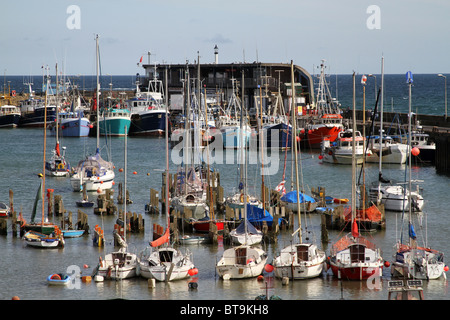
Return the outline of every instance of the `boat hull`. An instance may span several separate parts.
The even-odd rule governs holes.
[[[382,264],[357,263],[354,263],[343,265],[336,263],[331,262],[330,265],[332,272],[338,279],[353,280],[366,280],[374,276],[382,276]]]
[[[45,107],[41,107],[29,112],[22,112],[19,123],[19,127],[43,127],[45,122]],[[56,107],[52,106],[53,107],[47,107],[47,113],[46,122],[47,124],[55,122],[56,117]]]
[[[0,118],[0,128],[10,128],[17,127],[19,123],[21,115],[20,114],[15,114],[1,115]]]
[[[115,118],[100,120],[99,123],[100,128],[99,126],[100,135],[105,136],[103,135],[114,136],[123,136],[128,135],[131,123],[131,119],[128,117],[119,118],[117,117],[113,117]]]
[[[89,136],[90,131],[91,127],[89,119],[85,118],[76,118],[74,119],[65,119],[61,121],[61,127],[60,131],[62,136],[65,137],[85,137]]]
[[[165,133],[166,127],[166,117],[167,113],[161,109],[157,111],[153,111],[137,113],[131,115],[131,124],[129,132],[129,135],[136,135],[161,136]]]

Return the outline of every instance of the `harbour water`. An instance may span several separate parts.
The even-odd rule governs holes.
[[[118,282],[114,281],[80,283],[78,288],[63,288],[47,286],[46,278],[49,274],[68,271],[68,267],[77,266],[82,275],[90,275],[100,256],[113,250],[112,233],[116,217],[110,216],[101,217],[92,213],[94,209],[85,209],[91,229],[97,224],[105,229],[106,243],[104,248],[93,247],[91,235],[67,240],[63,249],[45,250],[28,247],[20,237],[13,237],[10,233],[0,237],[0,279],[1,286],[0,299],[11,299],[14,295],[24,299],[100,300],[120,298],[142,300],[248,300],[265,293],[265,284],[255,279],[223,281],[215,275],[215,264],[226,247],[222,244],[189,246],[199,273],[195,278],[171,283],[157,283],[155,289],[149,289],[147,280],[137,278]],[[9,189],[14,190],[14,208],[29,220],[35,195],[39,185],[38,173],[42,172],[43,129],[18,129],[2,130],[0,135],[4,152],[0,153],[0,198],[7,203]],[[126,206],[129,211],[143,214],[145,221],[145,234],[128,234],[129,249],[137,253],[146,247],[150,239],[153,222],[163,223],[163,216],[144,214],[144,205],[149,202],[149,188],[160,190],[164,167],[165,141],[160,138],[128,138],[127,184],[133,203]],[[383,300],[387,298],[387,282],[390,278],[389,268],[385,268],[379,289],[374,287],[377,283],[340,281],[333,277],[330,270],[318,278],[304,281],[291,281],[287,286],[267,275],[269,295],[277,295],[286,300],[306,299],[317,300],[334,300],[342,298],[353,300]],[[427,234],[428,246],[444,251],[446,257],[450,255],[447,236],[450,224],[447,218],[449,177],[437,175],[433,166],[413,167],[413,179],[423,180],[422,185],[426,201],[423,228],[417,228],[417,232]],[[322,186],[326,188],[326,193],[338,198],[351,198],[351,166],[321,164],[316,151],[304,150],[301,157],[304,184],[306,189]],[[385,260],[391,260],[400,222],[399,214],[387,212],[387,229],[366,235],[382,249]],[[46,177],[46,188],[54,189],[54,194],[62,196],[65,208],[76,216],[77,208],[75,203],[82,195],[72,191],[68,178],[54,178]],[[73,166],[84,156],[95,151],[96,138],[88,138],[63,139],[60,144],[66,147],[66,155]],[[108,143],[108,150],[102,149],[102,155],[110,152],[116,167],[116,187],[125,177],[117,169],[124,167],[124,138],[111,138]],[[424,282],[425,298],[435,300],[445,300],[450,298],[447,279]],[[221,184],[228,193],[236,186],[237,166],[233,164],[215,165],[221,174]],[[316,239],[320,243],[320,215],[314,214],[302,224],[308,228],[310,240]],[[270,261],[282,247],[291,240],[290,231],[284,231],[280,234],[278,243],[265,245]],[[405,165],[384,165],[383,170],[384,176],[403,181],[405,173]],[[250,165],[248,171],[250,192],[258,193],[260,180],[256,165]],[[265,183],[273,188],[281,181],[284,154],[280,153],[280,169],[274,176],[265,176]],[[378,173],[378,165],[368,165],[366,180],[374,181]],[[329,231],[329,242],[337,240],[341,234],[337,231]],[[47,156],[54,145],[54,139],[47,137]],[[198,284],[198,290],[189,290],[188,282],[195,280]],[[291,160],[287,164],[287,186],[290,185]],[[171,172],[175,172],[176,166],[171,163]],[[329,253],[330,242],[324,249]],[[287,159],[292,158],[288,152]]]
[[[156,283],[156,288],[150,289],[147,280],[138,278],[123,281],[81,282],[74,288],[47,286],[46,277],[52,273],[67,272],[68,268],[79,268],[81,276],[90,276],[100,257],[113,250],[112,230],[117,216],[99,216],[94,214],[92,209],[83,209],[88,214],[91,231],[95,225],[104,226],[106,243],[104,248],[93,247],[91,234],[79,238],[67,239],[63,249],[44,250],[28,247],[22,239],[11,234],[0,236],[0,300],[10,300],[14,295],[24,300],[104,300],[121,298],[135,300],[251,300],[262,294],[276,295],[285,300],[337,300],[343,298],[349,300],[385,300],[387,296],[387,283],[390,278],[390,268],[384,268],[381,282],[361,282],[339,281],[332,274],[330,270],[318,278],[302,281],[290,281],[288,285],[283,285],[280,280],[265,274],[266,283],[255,279],[223,281],[215,274],[215,264],[227,246],[222,244],[189,246],[199,273],[194,278],[168,283]],[[36,192],[40,182],[38,175],[43,169],[43,129],[35,128],[1,129],[0,140],[3,151],[0,155],[0,201],[8,202],[9,189],[14,191],[14,209],[29,220]],[[141,234],[128,234],[129,250],[136,252],[143,250],[151,239],[152,223],[164,223],[163,215],[146,215],[143,210],[150,197],[150,188],[161,190],[162,173],[165,168],[165,142],[163,138],[148,138],[128,137],[127,184],[133,203],[126,206],[128,211],[141,213],[145,220],[145,232]],[[447,264],[450,251],[447,238],[450,225],[447,215],[449,201],[450,177],[436,174],[434,166],[413,166],[412,179],[420,180],[426,204],[423,216],[414,214],[415,218],[421,217],[422,227],[416,226],[416,232],[425,236],[429,247],[443,251]],[[301,150],[301,163],[305,190],[324,186],[327,194],[339,198],[351,198],[351,166],[322,164],[316,150]],[[439,78],[434,75],[421,75],[433,80],[423,82],[428,89],[413,91],[413,106],[418,108],[420,114],[442,114],[443,103],[441,99]],[[386,212],[386,229],[365,235],[381,248],[385,260],[392,261],[393,247],[399,237],[401,218],[399,213]],[[61,139],[61,146],[66,146],[66,157],[73,167],[85,155],[95,153],[96,139],[91,137]],[[110,154],[116,168],[115,196],[118,194],[117,184],[124,181],[124,174],[116,169],[124,167],[124,138],[101,138],[102,156]],[[46,177],[46,188],[54,189],[54,194],[62,196],[65,209],[73,212],[75,218],[78,209],[75,203],[82,195],[72,191],[68,178]],[[447,278],[423,282],[425,298],[429,300],[450,300]],[[231,193],[237,185],[237,162],[224,164],[212,164],[220,173],[220,180],[226,194]],[[402,97],[407,96],[404,75],[390,75],[400,83],[395,92],[394,107],[397,112],[407,112],[407,104]],[[310,240],[316,240],[320,247],[320,215],[312,214],[301,223],[307,228]],[[347,82],[338,84],[339,99],[344,107],[351,106],[351,75],[338,76],[338,82],[348,78]],[[271,260],[286,245],[291,241],[290,231],[282,231],[276,244],[263,245]],[[248,165],[248,185],[250,193],[259,194],[261,179],[257,165]],[[385,165],[383,167],[383,176],[398,181],[405,181],[405,165]],[[279,168],[274,175],[265,176],[265,184],[273,189],[282,180],[284,153],[279,153]],[[378,176],[378,164],[367,164],[366,181],[375,181]],[[286,187],[291,187],[291,153],[287,152]],[[329,243],[323,246],[328,255],[330,244],[338,239],[343,233],[329,230]],[[55,145],[54,137],[47,135],[46,158]],[[191,281],[198,282],[198,289],[190,290],[187,284]],[[170,162],[170,172],[175,172],[177,166]],[[419,88],[421,74],[414,77]],[[391,97],[386,94],[385,108]],[[127,77],[126,82],[131,82],[131,77]]]

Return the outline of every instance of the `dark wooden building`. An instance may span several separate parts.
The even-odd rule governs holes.
[[[215,100],[217,104],[226,104],[233,91],[233,84],[237,95],[241,97],[242,79],[244,79],[245,105],[249,110],[257,105],[258,97],[262,98],[264,108],[271,103],[271,98],[280,92],[286,110],[290,104],[291,64],[254,62],[250,63],[218,63],[216,58],[216,63],[202,64],[195,63],[177,64],[144,64],[145,74],[140,80],[142,86],[141,90],[147,90],[148,79],[156,77],[166,83],[165,75],[167,74],[168,99],[171,111],[183,111],[183,93],[187,71],[192,84],[196,85],[199,73],[202,90],[206,90],[207,97]],[[314,92],[312,76],[300,66],[294,65],[294,82],[296,86],[296,106],[314,106]]]

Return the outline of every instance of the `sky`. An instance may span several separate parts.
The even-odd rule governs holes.
[[[180,64],[196,61],[199,55],[201,63],[214,63],[214,45],[219,47],[219,63],[247,62],[288,63],[292,61],[312,74],[317,72],[322,59],[326,60],[329,74],[381,73],[381,58],[384,57],[384,73],[389,74],[399,74],[410,70],[415,73],[450,73],[450,0],[229,0],[225,1],[211,0],[126,0],[16,0],[3,2],[0,23],[0,37],[2,41],[0,53],[0,71],[6,75],[42,75],[42,66],[48,66],[52,71],[58,63],[58,70],[68,75],[95,75],[95,34],[99,35],[101,70],[102,75],[131,75],[144,72],[139,60],[143,56],[143,63],[148,63],[150,51],[150,62]]]

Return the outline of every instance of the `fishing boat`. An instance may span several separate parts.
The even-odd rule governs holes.
[[[179,237],[178,242],[182,245],[195,245],[200,244],[209,243],[210,241],[209,237],[204,235],[197,235],[193,234],[195,235],[183,235]]]
[[[74,191],[99,191],[97,190],[103,191],[107,189],[111,189],[113,185],[115,176],[113,163],[102,158],[100,154],[100,127],[98,124],[96,135],[97,146],[95,155],[86,156],[83,160],[79,161],[77,166],[71,171],[70,182]],[[97,83],[96,102],[97,119],[99,119],[99,96],[100,92],[99,79],[99,58],[98,37],[97,35],[96,40]]]
[[[323,141],[322,151],[320,157],[324,163],[341,164],[352,164],[352,154],[353,144],[355,144],[355,155],[357,164],[361,164],[365,155],[370,155],[370,152],[366,153],[364,146],[364,142],[365,138],[362,136],[360,131],[355,131],[355,138],[353,141],[352,134],[352,129],[347,129],[344,131],[340,131],[335,141],[331,145],[329,139],[325,138]]]
[[[100,135],[117,136],[123,136],[128,135],[129,130],[131,123],[131,114],[128,109],[116,108],[108,108],[103,111],[98,123],[100,130]]]
[[[248,116],[242,106],[240,101],[235,92],[236,91],[235,86],[236,79],[232,79],[233,83],[233,89],[232,94],[223,115],[219,117],[217,127],[222,134],[223,144],[224,148],[235,149],[239,149],[242,142],[244,149],[248,147],[250,138],[252,131],[248,121]],[[241,134],[244,139],[241,139]],[[241,118],[242,120],[242,126],[241,123]]]
[[[20,119],[21,115],[20,108],[16,106],[12,105],[4,105],[0,106],[0,128],[14,128],[18,126]]]
[[[129,132],[130,135],[141,135],[162,136],[166,130],[165,119],[169,114],[164,105],[164,93],[162,81],[156,78],[156,71],[155,69],[154,78],[149,81],[147,92],[141,92],[139,85],[139,74],[137,74],[136,85],[136,91],[134,97],[126,101],[127,107],[131,113],[131,124]],[[170,130],[170,121],[169,126],[168,130]]]
[[[282,278],[287,277],[291,279],[304,279],[316,277],[322,273],[326,259],[326,255],[324,251],[318,248],[316,244],[304,242],[302,232],[301,213],[301,207],[304,207],[304,212],[306,212],[306,201],[300,201],[301,193],[295,191],[295,200],[291,202],[295,204],[295,211],[298,215],[298,229],[292,235],[293,239],[290,245],[285,247],[281,250],[279,255],[274,258],[273,263],[274,273],[277,278]],[[298,161],[299,154],[297,150],[298,144],[294,144],[295,180],[297,191],[300,187],[299,172],[298,168],[302,166]],[[303,178],[301,170],[300,177],[303,185]],[[294,131],[296,131],[296,123],[293,124]],[[292,97],[292,100],[295,101],[295,92]],[[294,238],[297,234],[299,238]],[[291,72],[293,78],[293,70]],[[309,239],[307,236],[305,240]]]
[[[360,234],[356,217],[356,161],[352,162],[352,204],[351,209],[352,215],[351,228],[351,232],[345,235],[333,244],[330,251],[330,255],[327,262],[333,273],[338,279],[355,280],[365,280],[371,277],[382,276],[383,260],[381,254],[381,250],[373,243],[368,240]],[[355,89],[353,97],[353,114],[355,120]],[[353,74],[353,88],[355,88],[355,74]],[[353,122],[353,135],[355,132],[356,123]],[[352,150],[355,151],[355,145]]]
[[[56,274],[52,274],[47,277],[47,283],[50,285],[54,285],[63,286],[67,285],[72,281],[71,277],[67,274],[63,273],[54,273]]]
[[[260,248],[248,245],[240,245],[242,246],[233,247],[225,250],[222,256],[216,265],[216,270],[218,274],[223,280],[251,278],[259,276],[263,271],[268,258],[266,252]]]
[[[398,276],[422,280],[429,280],[438,279],[446,274],[443,272],[449,269],[444,264],[444,256],[443,252],[433,249],[426,244],[426,239],[423,239],[424,245],[419,247],[417,236],[415,232],[412,216],[412,206],[411,204],[412,198],[410,194],[407,199],[410,204],[407,212],[405,208],[402,217],[402,227],[407,219],[407,226],[401,228],[401,235],[399,240],[395,245],[395,251],[391,268],[391,272],[392,276]],[[406,76],[409,89],[409,114],[411,114],[411,89],[413,81],[411,72],[407,72]],[[411,168],[412,160],[409,156],[408,165],[408,173],[409,190],[411,190]],[[408,144],[410,153],[412,148],[411,139],[411,135],[409,135]],[[411,119],[409,119],[408,126],[408,132],[411,133]],[[404,230],[408,232],[408,240],[404,239]],[[404,217],[405,213],[409,216]]]
[[[411,133],[411,145],[420,151],[416,154],[412,151],[413,161],[416,163],[434,163],[435,159],[436,151],[436,143],[430,139],[429,134],[425,133],[419,121],[417,121],[414,129]]]
[[[383,136],[382,138],[379,136],[369,136],[368,139],[368,147],[370,151],[366,158],[366,162],[371,163],[377,163],[380,161],[379,157],[382,156],[382,163],[401,164],[405,164],[407,157],[407,145],[401,143],[395,142],[393,138],[388,136]],[[381,146],[381,152],[380,149],[380,144]]]
[[[56,105],[49,105],[42,100],[35,97],[34,92],[31,87],[32,83],[27,83],[29,90],[29,94],[28,99],[20,101],[20,109],[21,115],[18,126],[21,127],[40,127],[44,126],[44,120],[48,124],[54,122],[56,118]],[[47,74],[47,79],[49,82],[49,77]]]
[[[89,136],[90,130],[93,126],[90,121],[85,115],[84,110],[77,110],[79,111],[60,112],[59,114],[58,121],[60,125],[60,132],[62,137],[85,137]],[[52,127],[51,130],[55,131],[55,127]]]
[[[317,149],[321,148],[323,140],[326,139],[332,143],[338,138],[338,133],[344,129],[343,123],[343,119],[339,105],[335,98],[332,98],[326,79],[325,72],[325,67],[324,60],[322,60],[318,86],[317,88],[316,105],[317,119],[314,119],[309,123],[305,127],[301,132],[300,137],[302,141],[306,142],[307,146],[311,148]]]

